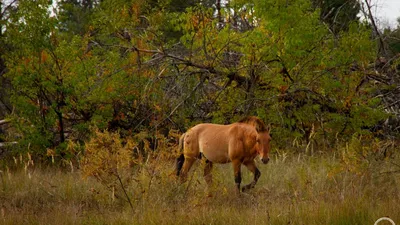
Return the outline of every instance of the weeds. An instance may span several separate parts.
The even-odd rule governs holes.
[[[353,142],[338,148],[340,155],[326,154],[310,156],[303,154],[290,154],[282,150],[275,152],[274,159],[267,165],[258,165],[262,175],[255,188],[239,197],[235,196],[233,173],[231,165],[215,165],[213,173],[214,179],[213,197],[208,197],[207,187],[202,175],[202,162],[197,162],[187,183],[181,185],[173,174],[174,162],[168,155],[169,148],[165,148],[163,154],[150,154],[133,166],[128,163],[104,165],[98,168],[114,168],[110,165],[118,165],[118,176],[115,176],[115,169],[104,170],[101,179],[95,176],[94,169],[86,180],[81,178],[88,175],[84,167],[86,162],[82,160],[82,169],[65,171],[41,167],[26,155],[15,159],[17,166],[4,167],[0,173],[0,224],[7,224],[275,224],[373,224],[380,217],[387,216],[400,224],[400,216],[398,212],[400,175],[397,171],[400,159],[393,154],[383,159],[378,159],[376,153],[384,150],[367,151],[363,142],[358,139]],[[106,159],[123,160],[117,153],[128,146],[111,135],[104,137],[102,133],[88,149],[95,154],[105,154],[100,146],[108,144],[110,148],[118,149],[114,155],[107,155]],[[110,189],[110,182],[116,188],[120,185],[124,190],[130,201],[125,201],[123,197],[115,198],[116,190]],[[243,170],[243,182],[251,181],[253,175]],[[367,145],[389,148],[390,144],[379,145],[373,142]]]

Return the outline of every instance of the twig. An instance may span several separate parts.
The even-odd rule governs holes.
[[[386,171],[379,173],[382,174],[389,174],[396,173],[400,172],[400,170],[397,170],[393,171]]]
[[[125,188],[119,175],[117,173],[116,176],[118,179],[122,189],[126,197],[131,208],[133,215],[134,213],[134,208],[132,204],[131,200],[128,194],[127,193]]]
[[[159,122],[156,126],[157,127],[172,116],[177,109],[183,104],[184,104],[185,101],[190,98],[190,97],[198,88],[204,81],[205,79],[203,78],[193,89],[190,94],[185,97],[185,99],[184,99],[169,113],[163,120]]]
[[[18,144],[18,143],[14,141],[15,142],[2,142],[0,143],[0,147],[3,147],[13,145]]]
[[[5,120],[0,120],[0,125],[2,125],[12,122],[10,120],[4,119]]]
[[[377,37],[379,40],[380,46],[380,50],[382,50],[384,55],[386,56],[386,50],[385,46],[381,33],[380,33],[378,28],[375,22],[375,20],[372,14],[370,2],[368,0],[364,0],[365,3],[367,7],[368,12],[368,16],[371,22]]]

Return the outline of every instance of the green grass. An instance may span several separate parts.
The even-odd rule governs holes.
[[[195,164],[188,182],[182,185],[171,175],[173,168],[173,160],[160,160],[150,161],[140,169],[135,169],[135,179],[127,186],[134,208],[134,213],[123,198],[115,198],[111,191],[93,179],[82,179],[79,169],[68,173],[64,169],[44,168],[30,166],[30,169],[2,170],[0,174],[0,224],[341,224],[373,224],[381,216],[388,216],[400,225],[399,201],[400,197],[399,187],[400,173],[385,173],[396,170],[397,166],[387,161],[371,163],[358,171],[350,171],[334,157],[330,156],[313,157],[301,155],[289,156],[291,157],[278,156],[267,165],[258,165],[262,173],[260,180],[254,189],[239,196],[235,196],[233,172],[230,164],[222,165],[215,165],[213,173],[214,177],[214,185],[211,198],[207,196],[206,186],[202,176],[202,166],[200,162]],[[250,182],[253,176],[243,167],[243,184]]]

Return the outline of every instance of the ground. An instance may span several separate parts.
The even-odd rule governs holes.
[[[400,177],[393,162],[388,160],[376,161],[359,168],[344,162],[342,158],[331,154],[312,156],[301,154],[275,154],[268,165],[257,164],[262,174],[259,182],[254,189],[239,196],[235,195],[233,171],[230,164],[216,165],[213,172],[215,184],[212,190],[212,196],[208,196],[206,185],[202,176],[202,162],[195,163],[187,183],[181,185],[173,175],[173,160],[156,158],[138,167],[131,168],[136,171],[126,188],[132,201],[133,211],[120,190],[107,188],[98,181],[92,178],[83,179],[80,170],[71,166],[62,168],[54,166],[32,165],[26,166],[22,160],[16,159],[13,165],[5,165],[0,174],[0,224],[308,224],[373,224],[380,217],[387,216],[400,224],[400,214],[398,210],[400,195]],[[252,175],[243,167],[243,185],[252,180]],[[384,221],[379,224],[389,224]]]

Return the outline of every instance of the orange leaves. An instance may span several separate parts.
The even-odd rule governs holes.
[[[145,46],[142,39],[136,39],[136,47],[140,49],[147,47],[148,46]]]
[[[189,20],[190,20],[190,24],[192,25],[195,30],[198,30],[200,26],[200,21],[201,21],[199,17],[196,15],[192,15]]]
[[[40,55],[41,59],[40,60],[41,62],[42,63],[46,63],[48,59],[48,53],[47,55],[46,51],[43,50],[41,53],[41,57]]]
[[[124,113],[123,112],[119,112],[114,118],[115,121],[124,120],[125,120],[126,117]]]
[[[213,15],[203,9],[198,9],[196,10],[191,12],[186,15],[185,22],[186,22],[185,26],[184,26],[186,30],[193,30],[197,32],[203,33],[204,31],[205,30],[211,27],[213,23]]]
[[[141,74],[145,77],[146,77],[150,78],[154,76],[154,72],[150,70],[144,70],[140,72],[142,73]]]
[[[281,85],[283,86],[279,86],[279,92],[282,94],[286,93],[286,92],[288,89],[288,85]]]
[[[31,58],[27,57],[23,57],[22,60],[25,66],[29,65],[31,61]]]
[[[111,86],[110,86],[106,88],[106,92],[109,93],[113,92],[114,90],[115,89]]]
[[[21,57],[22,64],[27,67],[31,66],[38,63],[40,64],[44,64],[48,62],[49,62],[51,56],[49,54],[46,50],[42,50],[38,55],[36,53],[36,56],[25,57]]]

